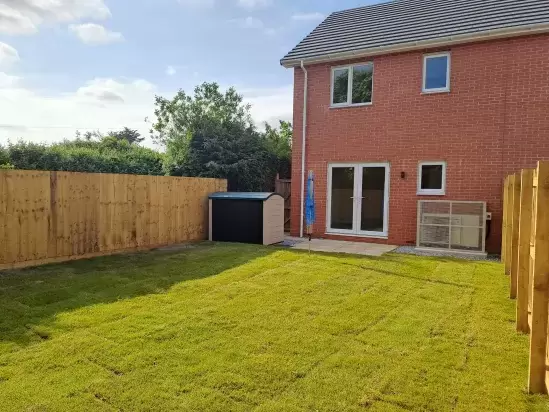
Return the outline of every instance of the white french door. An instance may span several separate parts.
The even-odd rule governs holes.
[[[328,174],[327,229],[328,233],[378,237],[388,237],[388,211],[390,167],[388,163],[377,163],[347,164],[330,164]]]

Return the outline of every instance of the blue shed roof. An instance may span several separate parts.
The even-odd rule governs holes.
[[[214,193],[209,195],[209,199],[219,199],[242,200],[247,200],[264,201],[268,199],[273,196],[281,196],[276,193],[266,192],[220,192]]]

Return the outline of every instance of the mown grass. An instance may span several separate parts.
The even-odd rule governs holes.
[[[507,298],[507,281],[499,264],[390,255],[380,258],[312,254],[245,245],[204,245],[188,250],[102,258],[3,274],[0,278],[0,410],[94,411],[131,410],[235,411],[501,411],[548,410],[547,398],[526,395],[528,338],[514,332],[514,303]]]

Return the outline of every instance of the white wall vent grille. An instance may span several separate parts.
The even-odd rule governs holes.
[[[424,248],[455,251],[473,253],[485,253],[486,225],[486,202],[458,201],[437,201],[419,200],[418,205],[417,238],[417,248]]]

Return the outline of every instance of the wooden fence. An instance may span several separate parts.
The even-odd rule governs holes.
[[[110,174],[97,174],[19,170],[13,171],[0,171],[0,269],[20,267],[110,254],[118,252],[145,249],[207,238],[207,195],[212,192],[226,191],[226,180]]]
[[[547,393],[549,384],[548,333],[549,301],[549,162],[540,162],[536,170],[524,170],[506,178],[504,188],[504,209],[502,251],[502,258],[505,265],[506,274],[510,275],[510,297],[517,300],[516,310],[517,331],[530,334],[529,375],[528,388],[531,393]]]
[[[291,179],[280,179],[278,174],[275,181],[275,192],[283,196],[285,200],[284,223],[284,227],[286,232],[290,232],[291,214]]]

